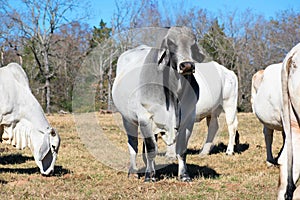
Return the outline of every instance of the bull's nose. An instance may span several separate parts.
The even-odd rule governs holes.
[[[179,66],[180,70],[180,73],[193,73],[195,70],[195,66],[193,62],[182,62],[182,64],[181,62]]]

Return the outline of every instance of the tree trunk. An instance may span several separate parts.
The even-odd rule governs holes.
[[[23,65],[23,59],[21,55],[18,55],[19,59],[19,63],[22,67]]]
[[[50,79],[48,78],[46,78],[45,85],[45,91],[46,107],[46,112],[49,114],[51,112],[50,105],[51,100],[50,97],[51,92],[50,87]]]
[[[108,80],[108,110],[112,110],[112,104],[111,95],[112,83],[111,85],[112,81],[112,53],[113,55],[112,49],[110,53],[109,65]]]
[[[1,64],[0,62],[1,66],[0,67],[4,66],[4,47],[1,47],[1,55],[0,60],[1,58]]]
[[[51,111],[50,105],[51,101],[51,97],[50,94],[51,96],[50,81],[50,74],[48,58],[48,54],[47,49],[44,49],[44,60],[45,74],[44,72],[45,80],[45,94],[46,112],[49,114]]]
[[[241,84],[243,83],[242,80],[243,82],[242,75],[243,71],[242,66],[239,61],[239,59],[237,56],[237,60],[236,64],[237,62],[236,68],[237,66],[237,70],[238,84],[239,82],[238,89],[238,105],[236,105],[240,108],[242,105],[242,92],[243,94],[242,89],[243,85]]]

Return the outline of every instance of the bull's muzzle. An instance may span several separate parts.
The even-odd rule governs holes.
[[[179,73],[184,75],[187,74],[191,74],[195,72],[195,64],[192,62],[182,62],[181,64],[180,62],[179,69]]]

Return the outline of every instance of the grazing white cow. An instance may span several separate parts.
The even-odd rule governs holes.
[[[228,128],[229,136],[229,141],[227,149],[225,154],[232,155],[234,152],[234,146],[238,123],[237,116],[238,83],[237,78],[233,71],[231,71],[216,62],[212,61],[207,63],[195,63],[195,71],[194,75],[200,89],[199,98],[196,105],[196,122],[200,122],[202,119],[206,118],[208,128],[208,132],[206,140],[201,152],[200,151],[200,155],[208,155],[213,147],[213,141],[219,128],[218,116],[224,111]],[[174,146],[169,146],[171,147],[167,147],[167,151],[166,156],[174,159]]]
[[[281,79],[282,87],[282,119],[284,132],[286,137],[283,149],[278,161],[280,165],[280,178],[278,192],[278,200],[289,199],[293,199],[293,195],[294,191],[297,187],[295,185],[299,178],[300,172],[300,158],[299,154],[300,150],[300,118],[300,74],[300,43],[292,48],[285,58],[282,67]],[[295,194],[295,198],[294,199],[299,198],[299,194]],[[296,192],[299,192],[298,187]]]
[[[155,134],[162,133],[162,137],[167,145],[172,145],[177,139],[176,148],[176,153],[178,160],[178,175],[181,181],[190,181],[186,166],[186,151],[188,140],[192,131],[195,118],[196,103],[199,93],[199,87],[193,75],[194,68],[194,61],[201,62],[204,57],[200,52],[196,42],[195,37],[191,30],[185,27],[171,27],[168,31],[159,49],[145,46],[140,47],[124,52],[120,57],[117,64],[117,73],[115,81],[113,85],[112,96],[116,107],[122,116],[123,124],[128,136],[128,144],[130,155],[130,163],[129,174],[133,174],[137,172],[136,159],[138,143],[138,127],[140,128],[146,148],[146,166],[145,181],[155,181],[155,172],[154,159],[157,153],[157,144],[155,138]]]
[[[58,133],[52,128],[48,122],[40,105],[31,92],[27,76],[21,66],[16,63],[12,63],[4,67],[0,68],[0,135],[1,141],[6,140],[6,142],[15,146],[19,149],[22,149],[28,146],[32,152],[36,163],[43,175],[48,175],[54,172],[54,166],[60,144],[60,139]]]
[[[283,137],[284,137],[282,126],[281,113],[282,107],[281,103],[282,95],[281,82],[281,78],[282,62],[277,64],[273,64],[265,68],[265,70],[261,70],[255,73],[252,78],[251,98],[252,108],[257,117],[263,125],[263,131],[266,145],[267,159],[267,165],[269,166],[276,165],[277,163],[273,156],[272,151],[273,134],[274,130],[282,131]]]

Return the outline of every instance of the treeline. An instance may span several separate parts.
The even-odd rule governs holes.
[[[174,3],[166,1],[150,0],[135,1],[123,0],[116,1],[116,10],[110,22],[100,21],[98,27],[89,27],[85,22],[89,13],[82,13],[84,6],[90,5],[86,2],[75,0],[50,1],[37,0],[33,1],[21,0],[19,8],[15,8],[6,1],[0,0],[2,4],[0,8],[1,20],[0,37],[1,57],[1,67],[11,62],[17,62],[21,64],[27,73],[32,91],[48,113],[60,110],[72,112],[72,104],[75,81],[88,82],[87,77],[78,81],[78,74],[87,73],[93,76],[93,91],[96,109],[111,109],[112,103],[110,94],[115,72],[118,55],[138,44],[132,41],[134,29],[145,27],[188,26],[193,30],[197,37],[200,46],[206,55],[206,61],[214,60],[232,70],[237,74],[239,82],[239,91],[238,110],[243,111],[251,111],[250,98],[251,77],[257,70],[262,69],[271,64],[281,62],[288,51],[300,41],[300,13],[290,10],[279,10],[275,18],[266,18],[250,10],[238,11],[230,11],[225,10],[217,14],[198,7],[186,8],[184,2]],[[85,101],[83,96],[79,101]]]

